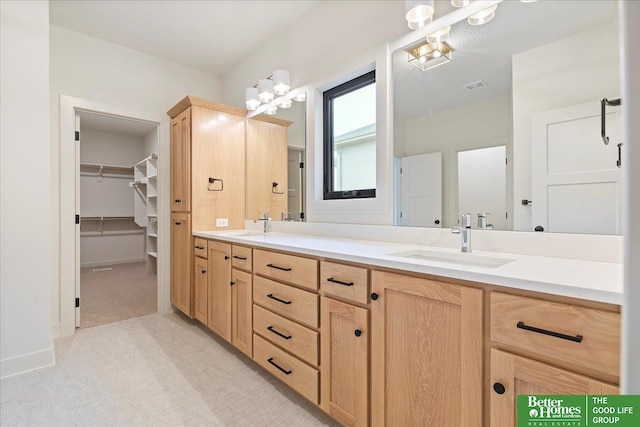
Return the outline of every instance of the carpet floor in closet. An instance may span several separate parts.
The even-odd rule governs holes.
[[[157,312],[157,275],[148,273],[145,261],[101,267],[89,267],[81,269],[80,310],[80,328],[86,328],[151,314]]]

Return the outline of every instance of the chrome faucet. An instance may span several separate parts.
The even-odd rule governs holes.
[[[289,212],[281,212],[281,221],[288,221],[293,222],[294,220],[294,219],[289,217]]]
[[[471,233],[471,216],[470,212],[465,214],[458,214],[458,226],[452,228],[451,231],[454,234],[460,234],[461,238],[461,252],[470,253],[472,252],[471,247],[470,235]]]
[[[269,231],[270,219],[269,214],[268,212],[264,212],[262,218],[259,218],[255,220],[254,221],[255,224],[258,221],[263,221],[264,223],[263,222],[264,227],[263,232],[266,233]]]
[[[491,224],[487,224],[487,216],[491,214],[489,213],[478,213],[477,216],[477,228],[480,229],[493,229],[493,225]]]

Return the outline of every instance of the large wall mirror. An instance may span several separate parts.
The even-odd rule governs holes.
[[[247,143],[246,164],[247,176],[246,193],[247,219],[262,218],[266,212],[273,221],[305,221],[305,178],[304,167],[306,143],[305,127],[306,101],[292,101],[290,108],[278,108],[275,115],[260,114],[247,119]]]
[[[570,1],[506,2],[499,3],[494,19],[484,25],[472,26],[465,20],[452,25],[449,37],[435,54],[420,56],[428,47],[424,38],[392,53],[393,69],[394,139],[396,225],[439,227],[455,227],[458,213],[472,213],[474,228],[603,234],[621,234],[621,193],[618,143],[622,143],[620,107],[610,106],[606,108],[606,132],[610,142],[606,146],[601,135],[601,98],[618,99],[620,94],[620,64],[617,1]]]

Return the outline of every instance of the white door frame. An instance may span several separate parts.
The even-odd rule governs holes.
[[[161,131],[160,126],[164,117],[157,117],[144,111],[61,95],[60,100],[60,263],[60,336],[69,336],[75,334],[76,322],[76,312],[75,305],[77,272],[79,268],[77,256],[79,249],[78,241],[79,229],[75,224],[76,206],[77,189],[76,182],[79,172],[79,164],[76,156],[75,129],[75,116],[78,111],[100,114],[132,120],[138,120],[156,123],[158,127],[158,151],[160,151]],[[169,287],[168,279],[161,274],[158,267],[158,310],[163,313],[170,311],[170,303],[167,297],[168,293],[163,291]],[[158,233],[158,266],[162,265],[164,258],[163,243],[168,237],[168,233]],[[164,219],[162,207],[163,203],[160,179],[158,182],[158,216],[159,228]],[[170,159],[158,158],[158,173],[160,174]]]

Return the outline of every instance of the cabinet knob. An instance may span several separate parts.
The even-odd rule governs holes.
[[[235,281],[231,281],[230,284],[230,286],[233,286],[236,282]]]
[[[378,299],[379,295],[376,293],[371,293],[371,296],[370,294],[371,299],[375,301],[376,300]]]
[[[176,222],[173,224],[177,225],[181,225],[181,222]]]
[[[201,273],[204,274],[206,273],[206,270],[201,270]]]
[[[180,203],[181,201],[181,199],[175,199],[175,203]]]
[[[356,337],[360,337],[362,335],[362,331],[360,329],[356,329],[354,332],[354,333]]]
[[[224,259],[226,260],[230,259],[228,258],[230,257],[225,255]]]
[[[440,220],[437,219],[433,222],[437,225],[440,224]]]
[[[504,385],[498,382],[497,382],[493,384],[493,388],[496,393],[502,395],[500,394],[504,394],[506,390]]]

